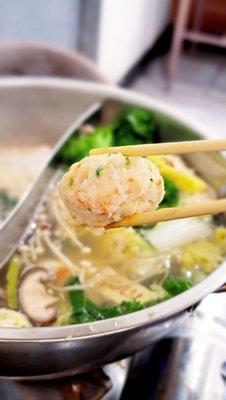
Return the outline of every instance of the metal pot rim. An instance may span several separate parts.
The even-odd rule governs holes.
[[[147,324],[155,324],[169,317],[174,317],[199,301],[206,295],[215,290],[225,282],[226,276],[226,262],[223,262],[216,270],[203,281],[185,292],[171,299],[159,304],[131,314],[96,322],[77,325],[70,325],[59,327],[21,328],[0,328],[0,341],[7,341],[18,342],[22,341],[37,342],[58,342],[68,340],[79,340],[91,337],[103,336],[124,331],[132,330]],[[109,85],[92,83],[83,81],[77,81],[72,79],[31,77],[15,78],[0,78],[0,89],[7,88],[11,89],[16,88],[31,88],[64,89],[70,91],[79,90],[86,94],[96,95],[101,99],[107,98],[116,99],[156,110],[166,114],[192,128],[205,137],[211,134],[210,130],[206,127],[177,111],[172,107],[162,102],[124,89],[120,89]]]

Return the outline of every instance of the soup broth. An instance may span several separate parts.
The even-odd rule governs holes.
[[[54,188],[49,191],[33,224],[31,232],[7,265],[5,278],[0,291],[1,302],[0,315],[0,326],[20,327],[74,324],[90,322],[122,315],[149,307],[178,295],[204,279],[223,261],[226,251],[226,228],[222,225],[216,225],[212,217],[196,217],[136,227],[109,229],[99,235],[88,228],[75,228],[66,208],[60,199],[57,190]],[[191,170],[179,156],[150,157],[164,178],[166,194],[160,207],[170,207],[197,202],[202,202],[216,197],[214,190]],[[150,122],[147,110],[134,111],[133,118],[137,118],[137,124],[131,127],[125,117],[120,117],[116,125],[94,128],[85,135],[73,138],[70,147],[64,148],[59,157],[59,164],[69,164],[87,154],[90,148],[95,146],[95,138],[99,138],[98,144],[103,147],[103,137],[106,145],[112,145],[112,135],[118,138],[116,144],[141,143],[151,141]],[[139,136],[141,119],[146,136]],[[119,128],[125,133],[123,140]],[[86,139],[87,134],[92,136]],[[84,154],[80,151],[85,148]],[[124,118],[120,125],[120,119]]]

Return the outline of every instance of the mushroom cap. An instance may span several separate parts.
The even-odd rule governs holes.
[[[20,306],[22,311],[28,316],[30,320],[40,325],[46,325],[55,321],[57,317],[57,310],[55,306],[57,299],[54,295],[49,294],[45,286],[45,282],[52,280],[52,274],[48,270],[43,267],[39,266],[35,266],[26,270],[20,279],[18,295],[19,301]]]

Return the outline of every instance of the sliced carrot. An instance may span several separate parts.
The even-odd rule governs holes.
[[[56,277],[54,281],[54,284],[57,286],[62,286],[71,275],[71,273],[67,266],[61,266],[56,272]]]

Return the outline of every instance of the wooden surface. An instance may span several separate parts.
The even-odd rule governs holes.
[[[181,206],[165,208],[161,208],[154,211],[148,212],[141,214],[134,214],[130,216],[124,218],[118,222],[112,223],[106,226],[106,228],[112,228],[125,227],[138,226],[153,223],[165,221],[169,221],[177,219],[188,218],[197,216],[212,215],[226,212],[226,199],[220,199],[218,200],[208,201],[201,203]]]
[[[93,149],[90,151],[90,155],[94,155],[110,153],[121,153],[127,156],[142,156],[167,155],[184,154],[201,152],[226,151],[226,139],[220,139],[214,140],[209,140],[198,140],[192,141],[172,142],[152,144],[143,144],[133,145],[119,146],[99,148]]]
[[[196,17],[198,3],[203,2],[203,9],[200,26],[201,31],[217,34],[221,34],[225,33],[226,21],[226,4],[225,0],[191,0],[191,6],[189,14],[188,23],[188,27],[191,28],[193,27],[195,20],[195,15]],[[176,17],[176,12],[179,2],[184,0],[174,0],[172,3],[171,15],[171,19],[174,24]]]

